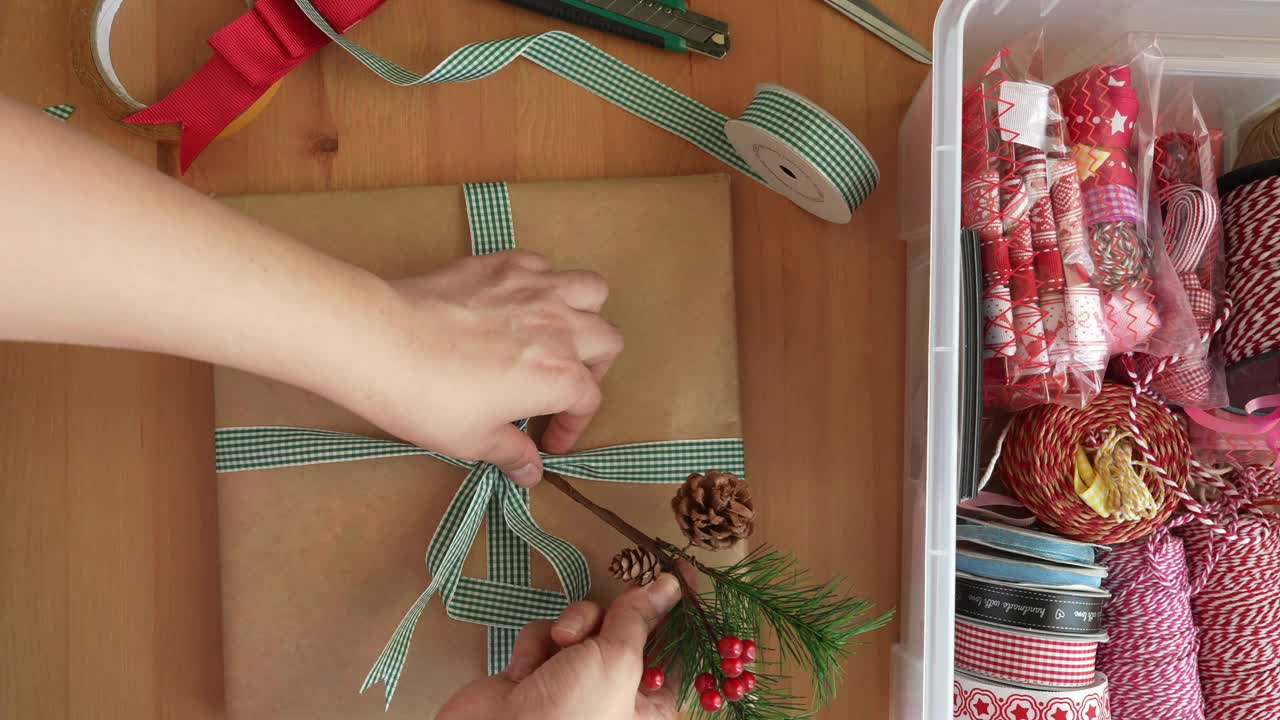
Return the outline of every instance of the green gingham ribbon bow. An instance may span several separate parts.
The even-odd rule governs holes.
[[[834,222],[847,222],[877,185],[881,176],[872,156],[852,132],[816,104],[779,86],[762,85],[741,117],[734,120],[677,91],[573,35],[562,31],[470,44],[458,49],[427,74],[419,75],[385,59],[339,34],[309,0],[294,0],[303,13],[336,44],[387,81],[402,87],[477,80],[492,75],[521,56],[593,93],[632,114],[682,138],[745,175],[773,189],[814,214]]]
[[[591,587],[586,559],[574,546],[541,530],[530,513],[528,491],[514,484],[493,465],[460,460],[399,441],[373,438],[333,431],[287,427],[236,427],[216,430],[217,472],[230,472],[423,454],[470,471],[448,507],[430,543],[425,560],[432,580],[404,617],[365,680],[361,692],[380,682],[385,683],[385,701],[390,705],[418,619],[433,595],[439,592],[450,618],[488,626],[488,673],[495,674],[507,666],[518,631],[534,620],[556,618],[569,603],[584,598]],[[680,483],[690,474],[712,468],[745,474],[742,439],[703,439],[641,443],[607,447],[564,455],[542,455],[545,469],[570,477],[607,482]],[[497,252],[515,247],[508,192],[505,183],[466,184],[464,189],[474,255]],[[483,519],[487,525],[488,579],[462,577],[462,568]],[[552,565],[564,590],[556,592],[531,587],[530,547],[537,549]]]

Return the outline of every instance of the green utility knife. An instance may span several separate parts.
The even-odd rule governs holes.
[[[730,31],[727,23],[686,10],[685,0],[506,0],[507,2],[574,23],[626,37],[672,51],[692,51],[719,59],[724,57],[730,49]]]

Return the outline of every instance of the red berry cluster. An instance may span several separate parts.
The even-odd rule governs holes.
[[[700,703],[703,709],[710,713],[715,713],[722,709],[725,701],[738,702],[756,689],[757,677],[745,668],[756,661],[758,653],[757,644],[752,640],[745,640],[726,635],[718,641],[718,651],[721,658],[721,671],[726,679],[718,686],[714,675],[706,671],[695,678],[695,688],[700,694]],[[643,671],[640,683],[643,690],[651,692],[661,689],[665,681],[664,673],[659,667],[649,667]]]
[[[718,641],[718,651],[721,658],[721,670],[726,679],[719,687],[714,676],[710,673],[701,673],[695,680],[695,688],[700,694],[700,703],[703,709],[710,713],[718,712],[723,706],[726,699],[731,702],[739,701],[752,692],[756,686],[756,676],[745,668],[757,659],[758,649],[756,643],[751,640],[744,640],[731,636],[725,636]]]

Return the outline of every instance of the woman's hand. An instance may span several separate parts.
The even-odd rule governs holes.
[[[622,334],[599,315],[609,290],[601,276],[585,271],[553,272],[544,257],[525,251],[511,251],[456,261],[433,273],[392,283],[395,309],[385,317],[389,340],[385,351],[366,358],[374,377],[366,384],[352,385],[349,380],[329,388],[326,393],[387,430],[424,447],[468,460],[483,460],[498,465],[521,486],[537,483],[542,471],[539,452],[533,441],[511,423],[521,418],[553,415],[541,443],[551,452],[565,452],[577,441],[601,403],[599,382],[622,349]]]
[[[518,635],[510,666],[501,674],[472,682],[452,697],[437,716],[437,720],[584,720],[674,720],[677,715],[674,693],[669,686],[652,693],[638,690],[644,663],[643,650],[648,635],[680,598],[680,586],[673,575],[663,574],[646,587],[630,589],[618,598],[606,613],[593,603],[581,602],[569,606],[555,623],[542,622],[529,625]]]
[[[0,96],[0,214],[6,221],[0,240],[0,340],[59,342],[135,349],[191,357],[269,377],[323,395],[408,441],[461,458],[493,462],[524,486],[536,482],[542,470],[537,448],[510,423],[529,416],[554,415],[542,443],[551,452],[564,452],[577,440],[601,402],[598,383],[622,348],[621,334],[598,315],[608,293],[601,277],[581,271],[552,272],[545,258],[518,251],[461,260],[426,275],[391,283],[297,242],[96,143],[75,130]]]

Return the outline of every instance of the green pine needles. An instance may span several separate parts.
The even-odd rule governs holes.
[[[711,591],[693,594],[689,591],[650,640],[647,656],[681,681],[677,694],[681,708],[693,709],[695,719],[712,717],[699,707],[692,683],[698,673],[709,672],[723,682],[716,642],[725,635],[759,639],[765,629],[777,642],[775,658],[769,658],[769,649],[761,646],[762,657],[754,668],[758,685],[750,696],[714,714],[740,720],[809,717],[835,696],[844,676],[843,663],[857,644],[857,636],[885,627],[893,617],[892,611],[869,618],[873,603],[843,594],[844,584],[839,581],[817,582],[791,555],[763,546],[728,568],[716,569],[693,560],[694,567],[711,581]],[[787,677],[778,673],[780,667],[793,667],[810,677],[814,692],[810,704],[786,690]],[[659,545],[669,553],[685,554],[663,542]]]
[[[783,662],[794,662],[813,680],[815,705],[821,706],[834,696],[843,679],[843,662],[851,651],[857,636],[882,628],[892,620],[893,610],[868,619],[874,603],[844,594],[844,583],[838,579],[817,583],[792,555],[763,547],[754,551],[740,562],[724,570],[708,569],[720,607],[730,608],[753,623],[763,622],[777,637],[778,649]]]
[[[732,566],[721,568],[707,566],[674,545],[645,535],[610,511],[591,502],[560,477],[547,472],[547,481],[601,518],[640,547],[655,554],[667,571],[675,571],[677,561],[686,560],[709,581],[710,590],[698,593],[678,571],[684,596],[649,639],[645,654],[649,664],[663,669],[668,678],[678,679],[677,702],[697,720],[725,717],[734,720],[775,720],[811,717],[834,697],[844,678],[843,663],[858,644],[858,636],[885,627],[893,617],[892,611],[872,616],[873,603],[846,594],[843,580],[818,581],[790,554],[766,547],[758,548]],[[717,643],[726,636],[755,639],[760,645],[760,658],[749,669],[756,677],[756,687],[745,697],[711,713],[701,707],[695,681],[700,673],[711,673],[719,687],[725,680]],[[814,688],[811,702],[795,695],[780,668],[791,667],[809,677]],[[767,637],[777,642],[773,652],[759,641]]]

